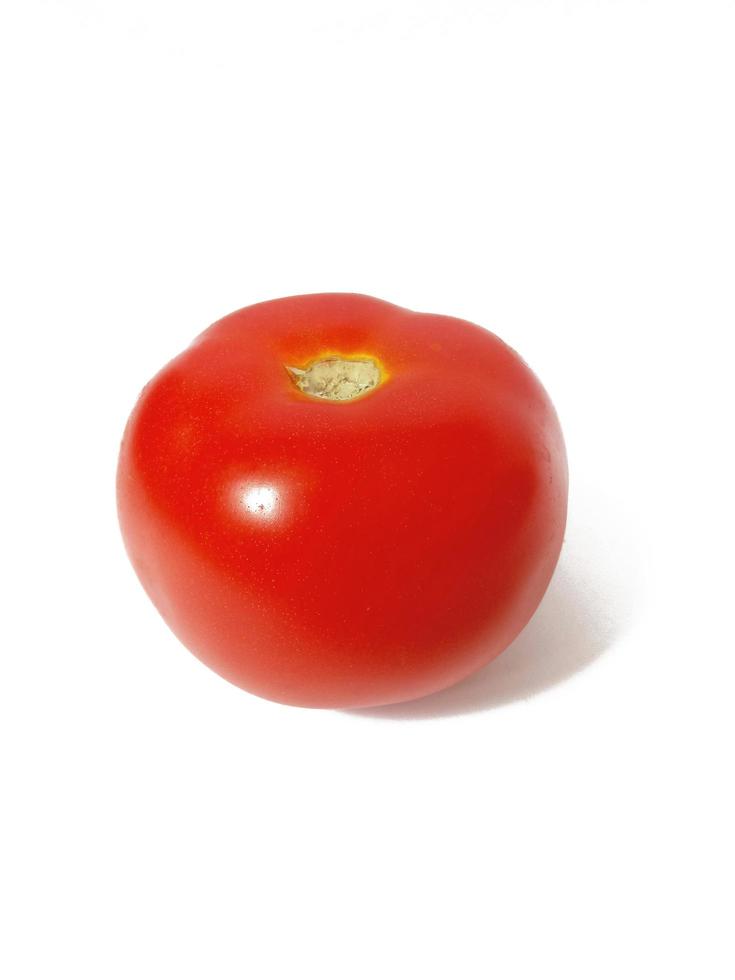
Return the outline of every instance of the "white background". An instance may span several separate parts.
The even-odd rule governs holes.
[[[2,564],[3,570],[1,971],[8,980],[112,978],[500,978],[733,978],[733,848],[733,328],[735,324],[735,6],[728,2],[573,0],[307,2],[4,0],[1,18],[2,166]],[[558,573],[535,619],[501,660],[457,688],[412,705],[362,712],[303,711],[260,701],[226,684],[185,651],[158,618],[126,561],[115,520],[114,469],[123,424],[144,381],[209,323],[235,308],[280,295],[329,290],[362,291],[416,309],[465,317],[495,329],[531,363],[556,401],[568,442],[572,483],[568,535]]]

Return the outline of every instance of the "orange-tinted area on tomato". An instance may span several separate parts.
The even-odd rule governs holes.
[[[365,706],[414,698],[447,686],[488,662],[508,645],[532,614],[548,583],[560,551],[566,513],[567,477],[563,442],[556,415],[542,386],[521,359],[492,333],[463,320],[412,312],[364,295],[322,294],[281,299],[245,308],[215,323],[146,386],[126,426],[117,473],[120,522],[130,558],[149,596],[182,642],[214,670],[249,691],[274,700],[309,706]],[[348,396],[338,401],[303,392],[292,374],[327,360],[370,360],[379,366],[379,382],[351,398],[350,378],[319,380]]]

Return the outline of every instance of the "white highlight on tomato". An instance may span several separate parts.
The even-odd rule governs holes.
[[[254,516],[265,519],[273,515],[278,505],[278,493],[273,487],[265,485],[257,485],[247,488],[242,494],[241,500],[243,506],[246,511]]]

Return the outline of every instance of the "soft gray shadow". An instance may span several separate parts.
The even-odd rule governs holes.
[[[609,581],[609,576],[595,572],[565,554],[546,594],[531,621],[505,652],[487,666],[455,686],[418,700],[379,707],[354,710],[354,714],[394,720],[415,720],[479,712],[531,697],[564,681],[588,666],[609,649],[624,629],[628,618],[628,604],[621,584]]]

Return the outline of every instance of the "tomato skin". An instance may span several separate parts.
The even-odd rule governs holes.
[[[305,706],[360,707],[412,699],[446,687],[492,660],[519,633],[539,603],[558,559],[566,519],[567,471],[563,438],[553,406],[538,380],[516,353],[490,332],[463,320],[413,312],[364,295],[316,294],[264,302],[233,313],[211,326],[146,386],[128,422],[120,451],[117,484],[120,524],[130,559],[148,595],[181,641],[204,662],[233,683],[270,700]],[[384,373],[381,385],[351,401],[331,402],[299,391],[287,369],[327,355],[376,358]]]

